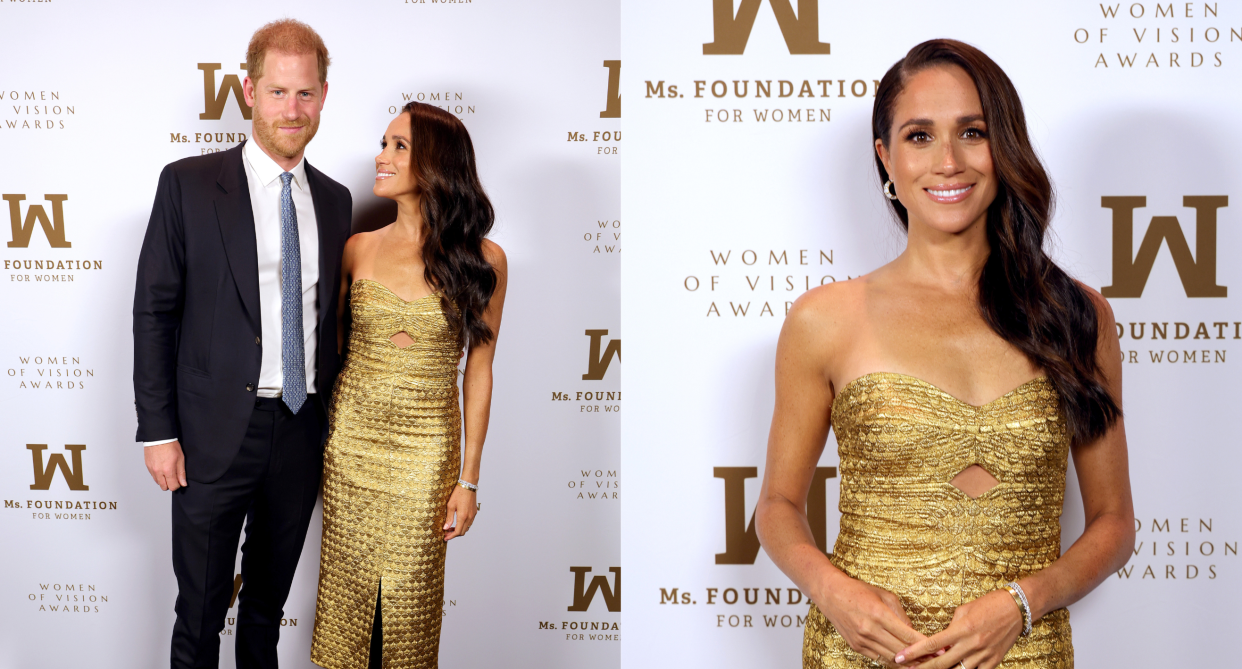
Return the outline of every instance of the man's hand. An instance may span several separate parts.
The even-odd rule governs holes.
[[[154,481],[165,491],[178,489],[187,485],[184,456],[178,440],[167,443],[144,447],[144,458],[146,466]]]

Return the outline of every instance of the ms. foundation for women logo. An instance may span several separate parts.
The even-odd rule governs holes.
[[[224,74],[217,85],[217,73],[224,65],[218,63],[197,63],[197,69],[201,71],[203,110],[196,116],[199,123],[192,124],[193,132],[184,127],[180,131],[168,133],[170,143],[194,145],[197,150],[190,155],[201,155],[225,150],[247,139],[253,109],[245,102],[242,83],[247,67],[245,62],[238,64],[238,72]],[[237,121],[246,121],[242,125]]]
[[[1142,298],[1162,249],[1167,248],[1186,298],[1227,298],[1229,287],[1218,284],[1217,269],[1219,252],[1217,231],[1219,210],[1229,206],[1228,195],[1183,196],[1183,206],[1195,210],[1194,236],[1195,248],[1192,254],[1185,230],[1177,216],[1152,216],[1135,253],[1135,210],[1147,207],[1147,198],[1143,196],[1104,196],[1100,206],[1112,211],[1112,283],[1100,289],[1106,298]],[[1221,314],[1218,309],[1228,303],[1195,303],[1196,312],[1214,312],[1198,314],[1204,320],[1178,320],[1158,314],[1122,317],[1131,310],[1116,301],[1113,306],[1118,312],[1117,335],[1121,341],[1123,362],[1134,364],[1223,364],[1227,362],[1228,342],[1242,339],[1242,317]]]
[[[101,511],[115,511],[118,507],[117,501],[104,500],[88,485],[84,469],[83,452],[87,447],[83,444],[67,444],[62,452],[50,452],[47,444],[26,444],[25,448],[29,451],[33,467],[33,478],[28,490],[16,491],[13,497],[23,497],[27,499],[4,499],[4,508],[6,513],[16,512],[29,513],[32,520],[47,521],[89,521]]]

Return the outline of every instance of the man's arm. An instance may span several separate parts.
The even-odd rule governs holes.
[[[180,185],[173,169],[169,165],[161,173],[156,195],[138,263],[133,312],[134,362],[134,391],[138,422],[137,441],[144,442],[144,458],[155,481],[165,490],[184,486],[184,459],[178,442],[176,390],[176,346],[184,300],[184,249],[183,222],[180,209]]]

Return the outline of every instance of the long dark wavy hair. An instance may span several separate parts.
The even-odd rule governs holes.
[[[442,307],[450,327],[458,332],[460,343],[472,346],[489,343],[494,334],[482,316],[497,286],[497,274],[483,254],[482,243],[494,224],[494,211],[478,177],[473,144],[463,123],[455,116],[439,108],[419,102],[410,102],[401,109],[411,120],[411,166],[416,178],[424,226],[422,257],[425,265],[424,278],[429,285],[440,291]]]
[[[972,46],[953,40],[939,39],[920,43],[888,70],[877,89],[872,118],[873,137],[889,147],[897,98],[912,75],[931,66],[955,66],[964,70],[976,86],[982,106],[999,191],[987,212],[986,231],[991,250],[979,278],[978,304],[982,317],[997,334],[1024,353],[1033,363],[1042,368],[1060,394],[1060,404],[1073,443],[1085,444],[1101,436],[1121,415],[1121,409],[1104,384],[1097,360],[1099,325],[1097,308],[1087,291],[1053,262],[1043,247],[1053,205],[1053,185],[1030,142],[1021,101],[1011,80],[991,58]],[[908,211],[898,200],[889,201],[903,228],[908,229]],[[890,177],[877,155],[876,164],[882,183]]]

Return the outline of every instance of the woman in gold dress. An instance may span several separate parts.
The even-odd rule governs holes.
[[[1017,92],[1004,72],[982,52],[956,41],[936,40],[915,46],[879,83],[873,114],[873,135],[882,187],[908,236],[908,246],[896,260],[861,278],[812,290],[796,302],[783,326],[776,360],[776,402],[758,516],[759,537],[771,558],[814,602],[804,631],[804,668],[920,666],[925,669],[1066,668],[1074,666],[1067,607],[1127,562],[1135,538],[1121,406],[1121,364],[1113,317],[1106,300],[1059,269],[1041,248],[1051,213],[1052,186],[1031,145]],[[836,432],[840,459],[840,532],[831,556],[817,548],[806,519],[806,496],[830,428]],[[1062,555],[1060,522],[1069,454],[1073,455],[1087,523],[1082,536]]]
[[[485,238],[493,223],[493,211],[476,173],[473,145],[462,122],[444,110],[412,102],[389,124],[376,159],[375,194],[397,201],[397,220],[384,228],[352,237],[344,249],[340,298],[342,305],[339,341],[348,341],[344,364],[332,398],[325,458],[323,539],[312,660],[329,669],[436,667],[442,615],[446,542],[467,534],[475,517],[480,458],[490,415],[493,360],[507,282],[506,259],[500,247]],[[457,367],[463,346],[467,348],[461,407],[458,402]]]

